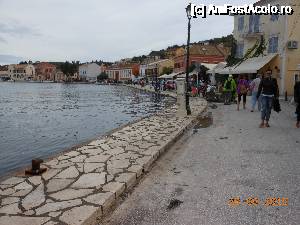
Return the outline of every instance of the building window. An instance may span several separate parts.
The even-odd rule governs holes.
[[[278,51],[278,37],[271,37],[270,39],[269,37],[269,42],[268,53],[277,53]]]
[[[277,15],[272,14],[270,18],[270,20],[274,22],[279,20],[279,14]],[[278,5],[276,5],[278,9],[279,8],[280,10],[280,5],[276,4]]]
[[[259,25],[260,27],[260,15],[255,15],[254,20],[254,32],[258,33],[259,31],[260,33]]]
[[[244,44],[243,43],[239,43],[238,45],[237,43],[236,54],[237,59],[238,58],[242,58],[244,54],[243,55],[244,51]]]
[[[250,15],[249,20],[249,33],[252,33],[253,32],[254,22],[254,16],[252,15]]]
[[[279,15],[272,14],[271,17],[271,21],[273,21],[274,22],[279,20]]]
[[[244,17],[242,16],[243,17],[239,17],[238,20],[238,31],[242,31],[244,27]]]
[[[256,33],[260,32],[260,28],[259,30],[260,24],[260,16],[258,15],[250,15],[249,20],[249,33],[255,32]]]

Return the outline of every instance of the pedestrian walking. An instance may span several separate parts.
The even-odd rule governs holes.
[[[247,94],[249,90],[249,83],[246,78],[245,76],[241,75],[238,81],[237,90],[238,98],[237,109],[239,112],[240,103],[243,96],[243,109],[246,109],[246,102]]]
[[[252,109],[251,107],[251,112],[254,112],[255,108],[256,102],[258,103],[258,110],[261,111],[261,95],[259,99],[257,99],[257,96],[259,85],[261,81],[261,75],[258,74],[254,80],[250,83],[250,89],[252,93],[251,99],[251,103]]]
[[[278,99],[279,95],[279,91],[277,81],[276,79],[272,78],[272,70],[268,70],[266,73],[266,77],[262,80],[259,86],[257,95],[257,99],[262,95],[261,101],[262,105],[261,118],[261,123],[259,127],[262,128],[266,127],[270,127],[269,122],[270,117],[274,98]]]
[[[229,76],[225,81],[223,88],[224,98],[224,103],[225,105],[229,105],[231,103],[232,99],[235,99],[236,85],[235,81],[234,80],[232,75],[229,75]]]
[[[300,128],[300,81],[296,81],[294,88],[294,100],[296,104],[296,108],[297,120],[296,127],[299,128]]]

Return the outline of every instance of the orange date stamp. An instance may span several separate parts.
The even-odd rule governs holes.
[[[239,197],[232,197],[234,198],[230,198],[228,202],[228,205],[232,207],[236,207],[241,205],[254,206],[262,205],[266,207],[275,206],[273,207],[280,206],[288,206],[288,198],[283,197],[279,198],[273,197],[269,197],[263,200],[258,199],[260,198],[254,197],[250,197],[246,199],[243,200]]]

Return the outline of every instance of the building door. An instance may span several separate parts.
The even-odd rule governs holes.
[[[120,79],[119,75],[119,71],[116,71],[116,78],[115,76],[116,81],[119,81]]]

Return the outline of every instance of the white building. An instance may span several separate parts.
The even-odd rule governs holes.
[[[139,75],[142,77],[146,77],[146,74],[147,64],[141,64],[140,66]]]
[[[79,68],[79,75],[81,79],[84,79],[90,82],[94,82],[97,81],[97,77],[102,71],[101,66],[95,63],[85,63],[87,64],[80,65]]]
[[[113,68],[108,68],[106,71],[107,75],[108,73],[108,78],[112,80],[121,81],[131,80],[133,79],[132,68],[125,68],[119,67],[115,67]]]
[[[34,78],[35,74],[35,68],[33,65],[29,64],[12,64],[8,66],[8,72],[10,79],[18,81],[27,80],[31,80]]]

